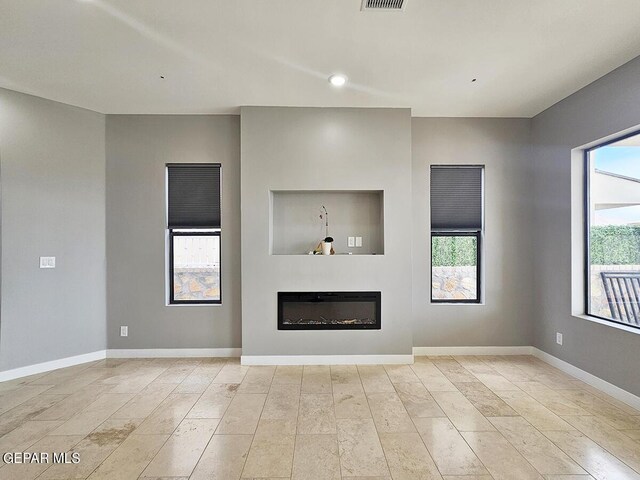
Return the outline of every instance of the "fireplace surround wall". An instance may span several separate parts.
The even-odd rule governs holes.
[[[345,356],[372,355],[371,361],[388,362],[387,356],[410,357],[412,350],[411,221],[411,118],[409,109],[241,107],[241,192],[242,332],[243,362],[266,365],[271,359],[283,356],[302,356],[310,362],[328,361],[326,357],[334,357],[344,363]],[[383,225],[380,229],[384,248],[383,254],[326,256],[298,254],[274,254],[272,242],[278,238],[272,224],[273,192],[321,192],[377,192],[381,200]],[[278,329],[278,292],[354,292],[382,292],[381,316],[384,320],[379,329],[321,329],[287,330]],[[343,212],[339,201],[329,214],[338,220]],[[317,207],[314,202],[308,214],[316,218]],[[359,236],[356,228],[347,234]],[[356,225],[359,220],[355,218],[348,223]]]

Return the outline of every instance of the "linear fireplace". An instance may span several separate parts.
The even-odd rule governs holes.
[[[381,329],[381,292],[278,292],[278,330],[306,330],[377,329]]]

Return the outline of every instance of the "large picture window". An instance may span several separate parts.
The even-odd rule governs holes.
[[[481,299],[481,244],[483,229],[483,166],[456,165],[454,166],[431,166],[431,302],[436,303],[479,303]]]
[[[586,193],[585,211],[586,291],[586,310],[589,315],[634,327],[640,327],[640,133],[590,148],[585,153]]]
[[[169,304],[218,304],[222,303],[221,286],[221,207],[220,203],[221,181],[221,166],[217,164],[169,164],[167,168],[167,213],[169,273]]]

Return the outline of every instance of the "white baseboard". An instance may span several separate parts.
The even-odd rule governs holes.
[[[239,357],[241,354],[241,348],[165,348],[163,349],[111,349],[107,350],[107,358],[174,358],[211,357]]]
[[[381,355],[283,355],[279,356],[267,355],[245,355],[241,356],[241,365],[343,365],[366,364],[413,364],[413,354],[393,354],[385,355]]]
[[[106,350],[101,350],[93,352],[55,360],[13,369],[0,372],[0,382],[6,381],[46,372],[85,363],[104,359],[106,356]]]
[[[432,356],[455,355],[531,355],[533,347],[529,346],[454,346],[452,347],[413,347],[413,354],[417,356]]]
[[[219,357],[241,357],[241,364],[246,365],[302,365],[407,364],[413,363],[414,355],[532,355],[619,400],[640,411],[640,397],[612,384],[569,363],[531,346],[470,346],[468,347],[413,347],[413,354],[381,355],[298,355],[282,356],[260,355],[241,355],[242,348],[197,348],[175,349],[116,349],[102,350],[13,369],[0,372],[0,382],[6,381],[107,358],[142,358]]]
[[[602,379],[571,364],[534,347],[532,347],[532,354],[541,360],[584,382],[625,403],[640,411],[640,397],[633,394]]]

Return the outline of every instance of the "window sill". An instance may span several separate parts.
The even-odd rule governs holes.
[[[474,302],[436,302],[430,301],[429,303],[430,305],[439,306],[483,306],[486,304],[483,302],[478,303]]]
[[[223,306],[223,303],[218,303],[214,304],[212,303],[190,304],[172,304],[168,303],[164,305],[167,307],[219,307]]]
[[[609,321],[592,316],[584,314],[572,314],[573,317],[576,318],[589,321],[603,325],[635,334],[640,335],[640,329]]]

